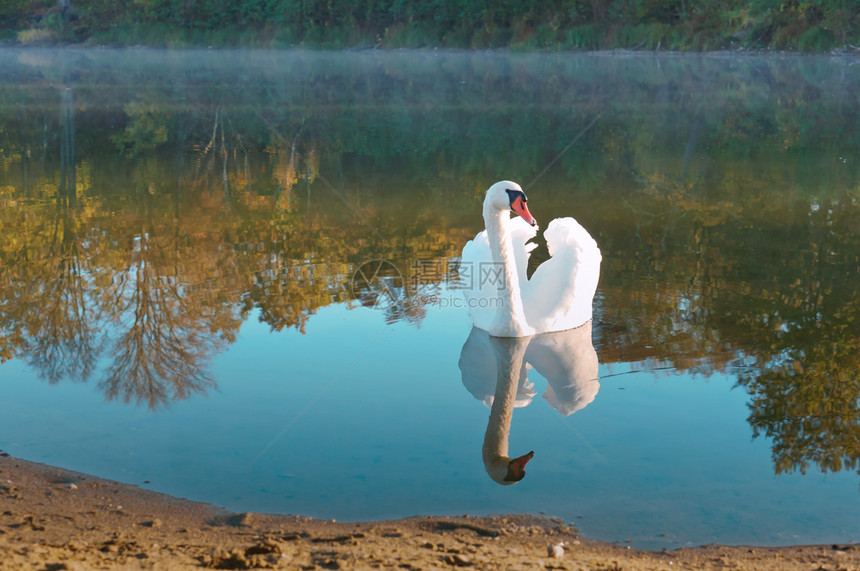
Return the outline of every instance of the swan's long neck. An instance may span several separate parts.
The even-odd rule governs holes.
[[[483,208],[483,215],[493,262],[500,265],[504,281],[503,288],[499,293],[502,300],[502,307],[498,308],[491,334],[503,337],[515,337],[533,333],[524,329],[526,322],[519,279],[514,258],[513,246],[509,232],[510,212],[506,210],[499,210],[493,207],[489,200],[485,200]]]
[[[504,339],[491,337],[490,342],[497,361],[497,385],[482,448],[482,457],[488,475],[497,482],[503,484],[514,483],[505,480],[510,460],[508,453],[508,442],[511,423],[522,366],[525,351],[528,345],[528,338],[516,338]]]

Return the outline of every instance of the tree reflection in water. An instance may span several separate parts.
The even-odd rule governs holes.
[[[76,66],[74,88],[58,92],[52,70],[29,54],[10,59],[6,72],[17,79],[0,84],[0,360],[23,359],[49,382],[102,375],[99,382],[108,397],[160,406],[212,388],[209,360],[235,340],[240,325],[253,314],[275,330],[304,328],[317,309],[336,303],[361,307],[350,286],[357,267],[370,260],[387,260],[404,273],[405,291],[383,307],[386,320],[419,323],[445,289],[447,269],[433,277],[418,268],[447,268],[479,228],[481,191],[503,171],[525,181],[541,173],[561,148],[568,149],[534,188],[548,212],[533,212],[540,219],[571,212],[591,229],[605,254],[595,320],[595,343],[602,363],[641,362],[704,374],[726,371],[750,394],[750,426],[772,441],[775,471],[860,469],[860,227],[859,166],[842,158],[858,156],[860,83],[834,60],[630,58],[482,56],[501,64],[506,73],[475,74],[488,62],[467,56],[297,54],[258,68],[219,53],[217,66],[237,74],[230,82],[211,81],[220,74],[195,62],[166,75],[160,62],[128,78],[126,67],[97,61],[117,54],[93,53],[91,66]],[[600,111],[600,118],[575,145],[565,147]]]
[[[212,331],[212,326],[219,324],[219,312],[230,311],[229,305],[208,306],[206,292],[189,292],[191,284],[183,283],[188,277],[174,271],[183,265],[174,256],[181,249],[170,240],[160,244],[157,237],[147,233],[136,238],[131,264],[122,275],[127,278],[115,282],[108,298],[116,304],[112,309],[118,338],[110,350],[113,359],[100,385],[109,399],[121,398],[127,402],[131,400],[146,401],[153,408],[172,400],[185,398],[196,392],[203,392],[215,384],[207,373],[208,358],[235,338],[240,321],[228,317],[225,328]]]

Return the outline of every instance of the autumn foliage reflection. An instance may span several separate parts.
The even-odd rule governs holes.
[[[480,201],[487,184],[500,172],[542,177],[531,193],[539,221],[572,212],[593,232],[604,254],[594,333],[601,363],[634,362],[655,368],[733,375],[749,394],[751,430],[772,440],[776,471],[860,469],[860,247],[858,166],[840,159],[856,148],[860,112],[850,94],[860,92],[860,83],[849,74],[819,75],[821,66],[749,59],[724,65],[696,60],[566,58],[544,69],[541,59],[510,60],[510,74],[478,73],[469,58],[447,60],[443,81],[434,58],[377,65],[347,55],[326,66],[300,60],[284,77],[242,68],[235,71],[247,91],[209,88],[210,82],[164,83],[160,67],[146,90],[91,69],[93,85],[111,86],[108,96],[93,86],[59,91],[49,73],[33,81],[38,88],[10,95],[0,88],[0,360],[23,359],[47,381],[98,379],[107,397],[159,407],[215,386],[207,364],[234,341],[243,321],[257,318],[276,331],[293,328],[304,333],[316,310],[338,302],[354,309],[369,302],[349,288],[357,267],[369,260],[387,260],[404,273],[405,302],[384,305],[383,320],[420,323],[448,275],[428,268],[446,268],[480,228]],[[533,101],[536,84],[548,105],[512,104]],[[569,141],[597,116],[601,118],[571,147]],[[700,67],[709,69],[716,89],[702,79]],[[542,170],[565,149],[565,153],[545,176]]]

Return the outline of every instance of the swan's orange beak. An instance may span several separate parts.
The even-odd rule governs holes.
[[[516,482],[522,480],[525,475],[525,466],[534,456],[534,452],[530,451],[529,453],[514,459],[508,464],[508,472],[504,480]]]
[[[519,197],[515,198],[511,205],[512,210],[516,213],[532,226],[536,226],[537,224],[536,220],[531,214],[528,209],[526,202],[520,195]]]

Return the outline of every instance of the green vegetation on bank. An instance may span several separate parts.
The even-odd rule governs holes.
[[[788,49],[819,51],[860,46],[860,1],[856,0],[496,0],[184,0],[0,0],[0,41],[30,44],[65,42],[126,45],[185,46],[315,47],[334,48],[369,47],[391,48],[410,47],[501,48],[536,50],[648,49],[653,50]]]

